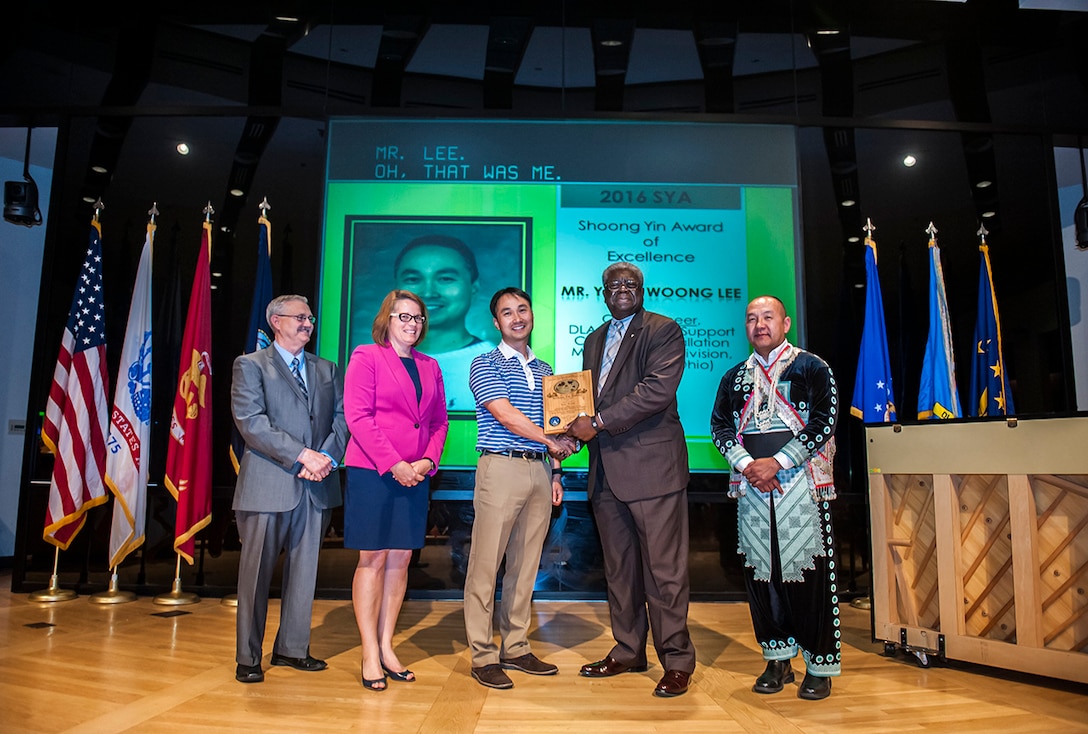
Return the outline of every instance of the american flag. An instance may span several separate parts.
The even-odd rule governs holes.
[[[106,460],[106,439],[109,414],[106,396],[107,387],[106,342],[103,296],[101,225],[95,219],[91,224],[89,241],[64,332],[46,409],[42,433],[43,441],[55,457],[43,538],[59,548],[66,549],[85,522],[85,511],[108,500],[104,479]]]

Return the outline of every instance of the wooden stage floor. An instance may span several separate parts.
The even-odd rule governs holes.
[[[595,680],[578,677],[578,666],[606,655],[611,643],[605,602],[537,602],[534,607],[533,652],[561,667],[559,676],[541,678],[510,672],[516,687],[505,691],[486,689],[470,678],[460,601],[409,601],[404,606],[397,637],[398,656],[418,674],[416,684],[391,683],[384,693],[361,688],[358,637],[349,600],[319,600],[315,603],[312,653],[329,661],[330,669],[312,674],[267,665],[279,609],[277,600],[271,605],[265,651],[266,682],[246,685],[234,681],[234,608],[212,598],[180,606],[158,605],[148,596],[123,604],[96,604],[87,596],[47,604],[10,591],[11,575],[0,572],[0,731],[7,733],[128,732],[356,732],[380,734],[411,732],[498,734],[558,732],[715,732],[828,732],[1088,732],[1088,686],[952,661],[923,669],[913,656],[884,656],[884,643],[871,641],[869,612],[843,605],[843,676],[834,680],[832,697],[815,703],[796,698],[796,683],[775,696],[754,694],[750,686],[763,667],[745,603],[695,603],[690,610],[690,626],[699,658],[690,692],[675,699],[657,699],[650,694],[662,672],[655,659],[648,672]]]

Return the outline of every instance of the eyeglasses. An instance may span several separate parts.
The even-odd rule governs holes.
[[[610,293],[614,293],[624,289],[631,291],[635,291],[641,288],[641,284],[634,280],[626,279],[628,280],[616,281],[611,281],[604,284],[605,289]]]
[[[391,317],[396,317],[402,322],[406,323],[414,321],[420,324],[426,323],[427,317],[421,314],[414,315],[407,313],[395,313],[390,315]]]
[[[316,317],[305,314],[275,314],[282,318],[293,318],[300,324],[308,322],[312,325],[316,323]]]

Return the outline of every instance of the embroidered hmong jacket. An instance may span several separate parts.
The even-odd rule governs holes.
[[[817,501],[835,499],[832,468],[835,447],[834,434],[840,411],[837,388],[830,366],[816,355],[792,346],[779,358],[788,360],[779,373],[774,399],[774,430],[789,430],[795,435],[780,450],[798,467],[804,467],[813,499]],[[744,433],[756,430],[754,419],[757,407],[753,403],[756,381],[765,378],[758,372],[764,370],[753,355],[726,373],[720,383],[711,418],[711,430],[715,445],[732,467],[749,455],[744,446]],[[731,477],[730,496],[736,496],[746,491],[746,484],[735,471]]]

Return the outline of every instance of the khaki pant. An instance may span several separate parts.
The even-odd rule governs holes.
[[[473,503],[475,512],[464,592],[464,613],[468,646],[471,652],[472,667],[479,667],[530,653],[528,632],[531,618],[531,599],[551,515],[551,463],[484,453],[478,463]],[[492,623],[498,572],[504,556],[506,561],[502,582],[502,597],[497,622],[502,646],[496,644]]]

